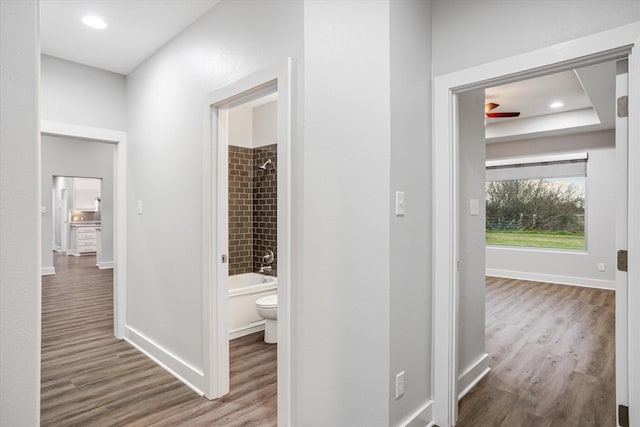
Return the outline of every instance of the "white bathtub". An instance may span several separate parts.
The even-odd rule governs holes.
[[[233,339],[256,332],[264,329],[264,321],[257,313],[255,307],[255,301],[259,298],[277,293],[277,278],[256,273],[247,273],[228,277],[229,304],[229,339]]]

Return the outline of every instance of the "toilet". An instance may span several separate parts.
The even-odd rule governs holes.
[[[256,310],[261,317],[265,319],[265,331],[264,340],[266,343],[273,344],[277,343],[277,294],[263,297],[256,300]]]

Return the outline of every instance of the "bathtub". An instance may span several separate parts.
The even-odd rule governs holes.
[[[264,330],[264,321],[257,313],[255,307],[255,301],[259,298],[277,293],[277,278],[272,276],[263,275],[258,273],[246,273],[228,277],[229,311],[229,339],[233,339],[259,331]]]

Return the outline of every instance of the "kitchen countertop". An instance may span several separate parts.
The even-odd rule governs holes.
[[[70,222],[70,227],[100,227],[101,223],[99,222],[85,221],[79,221],[75,222],[74,221]]]

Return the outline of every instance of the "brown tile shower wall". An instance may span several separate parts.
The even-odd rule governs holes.
[[[253,149],[255,172],[253,194],[253,218],[254,222],[253,235],[254,263],[254,272],[260,270],[262,258],[268,248],[275,253],[275,259],[273,263],[271,272],[266,274],[277,276],[277,143]],[[266,171],[259,170],[258,166],[263,165],[269,158],[271,162]]]
[[[262,257],[267,249],[271,249],[276,256],[271,272],[266,274],[277,276],[277,144],[251,149],[229,145],[229,275],[233,275],[260,271]],[[266,171],[259,170],[258,166],[264,164],[270,158],[271,162]]]
[[[253,272],[253,176],[254,178],[253,154],[251,149],[229,145],[229,275]]]

